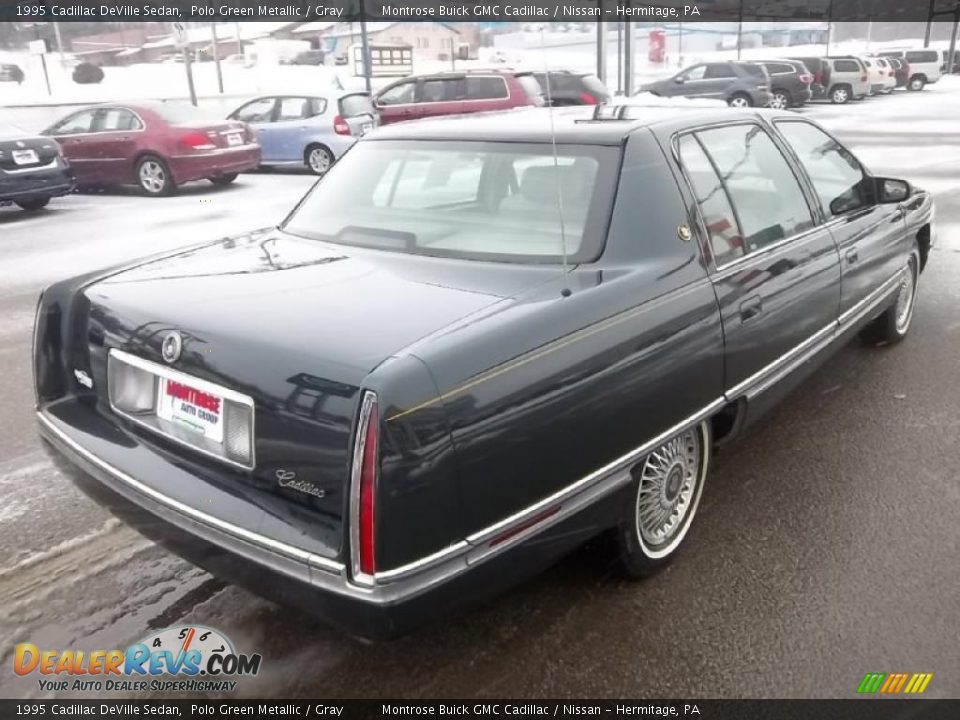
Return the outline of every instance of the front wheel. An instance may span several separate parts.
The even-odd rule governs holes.
[[[903,340],[909,331],[914,311],[920,276],[920,253],[915,243],[903,272],[895,302],[881,315],[864,328],[860,334],[861,340],[868,345],[894,344]]]
[[[40,198],[34,198],[27,200],[14,201],[22,209],[28,211],[37,211],[47,206],[50,200],[50,197],[44,197]]]
[[[171,194],[176,187],[166,165],[160,158],[153,156],[148,156],[143,158],[138,162],[136,172],[137,181],[142,190],[149,196],[163,196]]]
[[[648,577],[668,564],[686,536],[698,508],[709,464],[711,436],[708,421],[703,421],[697,426],[680,433],[653,450],[631,473],[634,479],[632,501],[626,509],[617,534],[621,565],[628,576],[636,578]]]
[[[752,104],[750,99],[747,95],[741,94],[737,94],[728,99],[728,104],[730,107],[741,108],[746,108],[751,107]]]
[[[208,178],[210,182],[217,186],[225,186],[234,182],[238,178],[238,173],[229,173]]]

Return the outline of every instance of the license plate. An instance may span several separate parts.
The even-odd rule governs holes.
[[[206,438],[218,443],[223,443],[223,398],[215,394],[199,390],[187,384],[161,377],[158,384],[157,417],[194,431]]]
[[[242,136],[238,133],[231,133],[226,136],[227,142],[229,146],[234,146],[241,145],[243,142]]]
[[[21,150],[13,150],[12,155],[15,165],[21,165],[34,164],[38,162],[38,156],[36,151],[31,149],[25,149]]]

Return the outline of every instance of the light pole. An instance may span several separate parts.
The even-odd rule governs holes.
[[[216,22],[211,22],[212,45],[219,91],[220,95],[224,93],[224,89],[221,65],[220,61],[219,52]]]

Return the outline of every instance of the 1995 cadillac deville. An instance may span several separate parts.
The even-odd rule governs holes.
[[[702,494],[714,445],[730,439],[855,334],[872,344],[896,343],[910,330],[920,276],[934,236],[932,198],[902,180],[872,176],[837,140],[803,117],[769,111],[602,106],[556,110],[534,109],[389,126],[364,138],[318,183],[280,226],[53,284],[38,302],[33,353],[39,427],[52,453],[85,490],[147,535],[221,577],[327,619],[352,633],[372,637],[393,634],[516,582],[598,533],[615,532],[626,573],[645,577],[668,562],[688,535]]]

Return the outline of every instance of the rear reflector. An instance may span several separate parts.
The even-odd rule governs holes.
[[[379,455],[379,419],[376,396],[373,392],[366,392],[362,401],[355,442],[351,478],[351,561],[354,582],[371,585],[376,569],[375,557],[376,502]]]
[[[501,544],[556,515],[560,510],[563,505],[556,505],[550,507],[496,535],[488,543],[489,547],[494,547]]]
[[[335,133],[339,135],[350,135],[351,133],[349,124],[344,120],[342,116],[338,115],[333,118],[333,128]]]

